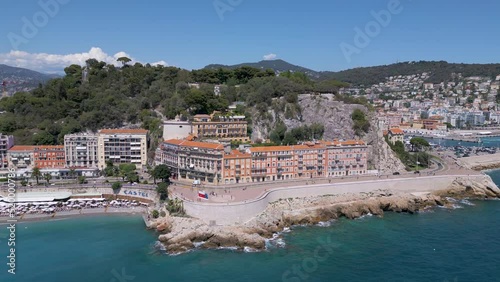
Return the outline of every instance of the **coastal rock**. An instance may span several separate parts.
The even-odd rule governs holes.
[[[491,179],[489,176],[485,175],[481,177],[475,177],[474,179],[467,177],[460,177],[453,181],[453,182],[446,190],[435,192],[434,194],[439,196],[459,198],[500,198],[500,190]]]
[[[379,190],[366,193],[351,193],[302,198],[284,199],[271,203],[266,210],[246,223],[239,226],[210,226],[198,219],[169,217],[159,219],[152,225],[158,230],[168,226],[164,231],[169,233],[159,235],[159,240],[165,247],[168,253],[175,254],[185,252],[198,246],[206,249],[229,248],[235,248],[241,250],[247,247],[257,250],[265,249],[267,239],[274,237],[274,234],[282,231],[287,227],[295,225],[312,225],[344,217],[350,219],[358,218],[368,214],[383,216],[384,212],[415,213],[430,207],[437,206],[453,207],[453,203],[448,201],[446,197],[461,198],[465,197],[475,199],[500,198],[500,190],[493,182],[488,175],[470,177],[459,177],[446,189],[432,193],[418,193],[412,194],[388,190]]]

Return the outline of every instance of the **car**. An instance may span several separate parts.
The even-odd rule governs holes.
[[[417,170],[413,173],[416,174],[420,174],[420,171]]]
[[[400,172],[394,172],[393,175],[400,175]]]

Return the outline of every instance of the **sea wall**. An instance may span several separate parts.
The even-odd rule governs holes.
[[[111,195],[115,194],[112,188],[108,187],[101,187],[97,186],[96,188],[90,187],[81,187],[77,186],[65,188],[54,186],[50,186],[41,188],[35,187],[37,188],[17,186],[16,191],[17,195],[27,193],[61,192],[69,192],[76,197],[81,198],[86,196],[105,195]],[[126,186],[121,188],[117,195],[126,198],[138,200],[145,199],[143,200],[153,201],[157,200],[158,195],[154,189],[142,188],[136,188],[132,186]],[[7,189],[0,189],[0,196],[7,197],[8,193]]]
[[[500,153],[496,153],[498,154],[492,154],[477,156],[461,158],[457,160],[459,164],[467,168],[479,171],[483,170],[500,168]]]
[[[462,175],[456,176],[443,176],[419,177],[403,179],[377,180],[345,183],[310,185],[287,188],[279,188],[269,191],[258,199],[241,203],[228,203],[224,204],[216,203],[207,203],[184,201],[184,207],[187,214],[193,217],[201,219],[207,224],[228,225],[238,225],[247,222],[265,210],[268,204],[282,199],[293,198],[300,198],[351,193],[367,193],[383,189],[408,193],[427,192],[437,191],[447,189],[458,177],[465,177]],[[469,176],[470,179],[480,179],[488,176],[480,175],[475,176]]]

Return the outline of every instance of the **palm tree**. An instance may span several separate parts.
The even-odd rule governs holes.
[[[47,184],[49,184],[49,183],[52,178],[52,176],[48,173],[46,173],[43,175],[45,180],[46,180]]]
[[[71,179],[73,179],[76,173],[76,170],[74,168],[70,168],[69,173]]]
[[[39,168],[37,167],[35,167],[34,169],[33,167],[32,176],[33,177],[36,179],[37,185],[39,185],[39,178],[42,176]]]

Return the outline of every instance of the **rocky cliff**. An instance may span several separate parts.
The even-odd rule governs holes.
[[[347,104],[335,100],[333,94],[323,94],[321,95],[307,94],[298,95],[298,103],[299,108],[297,109],[295,104],[286,103],[284,98],[274,100],[272,105],[265,114],[259,113],[255,108],[252,112],[252,138],[254,141],[258,139],[265,140],[269,138],[270,131],[274,128],[277,121],[283,121],[289,129],[298,127],[304,125],[310,125],[314,123],[319,123],[324,125],[325,130],[324,139],[328,140],[339,139],[354,139],[355,137],[351,115],[354,109],[358,108],[366,112],[368,112],[365,106],[354,104]]]
[[[405,167],[392,151],[384,139],[382,133],[382,129],[378,128],[378,123],[373,113],[370,113],[366,107],[358,104],[346,104],[340,101],[336,101],[333,94],[314,95],[312,94],[303,94],[298,96],[298,110],[291,104],[287,104],[284,98],[276,99],[265,114],[259,113],[256,108],[252,112],[253,129],[252,140],[267,140],[277,121],[283,121],[289,129],[298,127],[304,125],[310,125],[315,123],[319,123],[323,124],[325,129],[324,136],[324,140],[343,139],[355,139],[356,137],[353,127],[353,122],[350,116],[355,109],[362,109],[370,118],[371,126],[369,132],[362,138],[370,147],[370,151],[368,163],[370,169],[378,169],[383,173],[391,173],[397,171],[404,171]]]
[[[369,146],[368,163],[371,168],[379,170],[382,173],[392,173],[397,171],[400,172],[405,171],[405,166],[392,150],[387,143],[384,138],[382,129],[378,127],[378,123],[376,117],[372,114],[371,121],[371,128],[369,132],[365,135],[363,139]]]
[[[381,216],[387,211],[413,213],[434,206],[443,206],[452,207],[455,202],[449,197],[457,199],[466,197],[470,199],[483,199],[500,198],[500,189],[494,184],[488,175],[481,178],[474,178],[462,177],[458,178],[446,189],[432,193],[417,193],[413,194],[382,190],[367,193],[334,195],[328,195],[317,197],[285,199],[269,204],[265,211],[250,221],[240,226],[210,226],[200,220],[192,218],[164,217],[153,221],[149,226],[162,233],[159,237],[159,241],[164,245],[168,253],[174,254],[181,253],[196,248],[235,248],[241,250],[248,248],[255,250],[262,250],[266,248],[266,241],[290,226],[301,224],[313,225],[343,217],[351,219],[360,217],[369,214]]]

